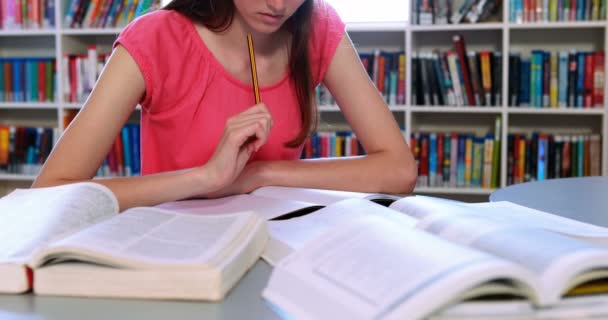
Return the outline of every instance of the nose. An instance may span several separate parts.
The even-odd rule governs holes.
[[[286,8],[285,5],[285,0],[267,0],[267,4],[270,9],[275,13],[280,14],[284,12]]]

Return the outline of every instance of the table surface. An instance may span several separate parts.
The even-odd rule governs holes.
[[[499,201],[504,200],[512,202],[539,210],[608,228],[608,191],[608,177],[580,177],[578,178],[567,178],[538,181],[518,184],[499,189],[490,195],[490,201]]]
[[[141,320],[170,319],[182,320],[195,319],[199,320],[232,319],[246,319],[277,320],[281,319],[261,297],[261,293],[271,273],[271,266],[260,259],[239,282],[222,302],[218,303],[121,299],[79,298],[68,297],[36,296],[32,294],[16,295],[0,295],[0,319],[17,320],[38,320],[47,319],[75,320],[120,319]]]

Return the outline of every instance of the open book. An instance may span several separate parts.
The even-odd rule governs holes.
[[[526,304],[528,312],[558,309],[573,303],[568,301],[584,294],[608,294],[608,251],[605,246],[608,235],[608,230],[506,202],[468,204],[427,197],[416,196],[399,199],[386,208],[357,198],[335,203],[307,215],[287,220],[269,222],[270,242],[268,248],[280,248],[264,256],[280,256],[262,296],[273,305],[299,319],[339,318],[350,319],[417,319],[451,310],[455,315],[463,310],[452,309],[463,302],[484,298],[508,298],[520,302],[512,304],[517,309]]]
[[[164,209],[147,207],[133,208],[119,214],[117,201],[111,191],[102,185],[88,182],[48,188],[17,190],[0,200],[0,292],[19,293],[32,289],[38,294],[202,300],[220,300],[257,260],[265,247],[268,235],[265,220],[250,212],[216,215],[202,215],[178,213]]]

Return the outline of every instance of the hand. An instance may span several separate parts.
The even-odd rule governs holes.
[[[212,158],[203,166],[196,169],[205,170],[207,174],[202,176],[212,180],[204,183],[211,186],[211,190],[205,190],[204,193],[211,193],[222,189],[232,184],[239,176],[253,152],[256,152],[259,148],[265,144],[272,125],[272,118],[268,110],[264,104],[260,103],[228,119],[225,126],[223,134]]]

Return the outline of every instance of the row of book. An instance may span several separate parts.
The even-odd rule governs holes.
[[[579,108],[604,107],[605,51],[587,52],[577,52],[573,50],[568,51],[552,52],[540,50],[532,50],[529,58],[517,53],[511,53],[509,57],[509,102],[510,106],[541,107],[574,107]]]
[[[501,106],[502,76],[502,53],[487,51],[474,52],[465,50],[462,38],[455,39],[456,51],[438,52],[440,51],[416,53],[412,57],[412,105],[438,106]]]
[[[364,155],[365,151],[360,143],[354,133],[346,131],[324,131],[320,132],[315,132],[305,141],[302,153],[301,158],[306,159],[317,158],[334,157],[351,156]]]
[[[54,144],[54,139],[58,136],[57,129],[51,128],[0,125],[0,172],[13,174],[36,175],[40,170],[42,166],[49,154]]]
[[[388,105],[389,104],[394,105],[401,104],[405,104],[405,77],[406,57],[404,51],[389,52],[377,49],[370,53],[359,53],[360,60],[366,72]],[[324,85],[319,85],[316,90],[317,101],[322,105],[331,105],[335,104],[334,99],[328,89]]]
[[[599,176],[601,172],[601,139],[599,134],[570,135],[534,133],[530,136],[512,133],[507,136],[507,185],[531,181],[557,178],[591,176]]]
[[[606,0],[510,0],[509,21],[517,23],[544,22],[569,21],[594,21],[606,19]]]
[[[0,29],[9,30],[34,29],[47,29],[55,26],[55,0],[0,0]]]
[[[463,188],[495,188],[499,186],[500,151],[500,138],[490,133],[482,137],[467,133],[447,133],[429,132],[419,133],[411,133],[410,142],[410,147],[415,157],[418,168],[418,174],[417,187],[440,187]]]
[[[140,152],[140,124],[126,124],[115,138],[111,148],[97,172],[98,177],[134,176],[140,175],[141,171],[140,163],[141,159]]]
[[[75,103],[80,102],[84,102],[92,91],[97,79],[110,56],[110,53],[99,54],[95,45],[88,46],[87,54],[71,55],[64,55],[62,61],[63,74],[65,75],[63,81],[63,93],[65,101]]]
[[[134,19],[143,14],[160,8],[160,0],[71,0],[69,5],[66,8],[64,19],[64,27],[75,28],[120,28],[124,27]]]
[[[55,62],[55,58],[46,58],[31,57],[27,58],[0,58],[0,102],[51,102],[55,100],[56,80],[57,76]]]
[[[443,24],[456,24],[465,22],[470,23],[486,22],[487,20],[497,19],[500,14],[500,9],[502,1],[498,0],[465,0],[460,6],[456,8],[452,0],[412,0],[412,23],[420,25]]]

